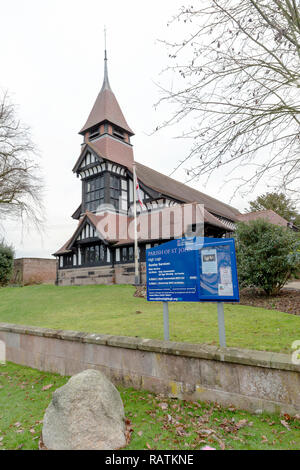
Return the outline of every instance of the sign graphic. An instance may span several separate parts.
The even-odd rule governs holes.
[[[239,302],[239,294],[236,263],[234,239],[220,239],[195,237],[189,238],[176,239],[156,247],[147,249],[146,254],[147,278],[147,301],[198,301],[223,302],[221,301]]]

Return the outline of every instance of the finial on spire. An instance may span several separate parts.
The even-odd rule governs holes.
[[[106,34],[107,30],[106,29],[106,24],[104,27],[104,39],[105,49],[104,47],[105,52],[105,56],[104,60],[107,60],[107,56],[106,45]]]
[[[104,89],[110,89],[110,86],[108,78],[107,59],[107,53],[106,46],[107,34],[106,25],[104,28],[104,43],[105,47],[104,52],[104,79],[102,87],[102,91]]]

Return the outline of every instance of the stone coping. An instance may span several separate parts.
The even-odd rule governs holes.
[[[128,349],[133,349],[150,352],[210,360],[268,368],[300,372],[300,365],[292,364],[290,355],[272,352],[234,348],[225,348],[204,344],[196,344],[181,342],[174,342],[136,337],[118,336],[82,332],[67,330],[60,330],[38,327],[5,323],[0,323],[0,331],[13,333],[47,337],[57,339],[104,345]]]

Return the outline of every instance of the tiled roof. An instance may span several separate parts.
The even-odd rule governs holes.
[[[87,219],[96,228],[106,242],[118,246],[133,243],[133,236],[132,229],[133,217],[116,213],[103,212],[100,216],[88,211],[87,210],[84,215],[80,218],[78,226],[70,239],[54,255],[59,255],[70,252],[74,242],[75,242],[82,225]],[[171,237],[183,236],[187,231],[191,224],[186,218],[186,212],[183,217],[183,212],[184,206],[175,206],[162,209],[162,215],[160,223],[154,215],[154,222],[155,226],[151,232],[151,217],[149,213],[141,213],[138,218],[138,240],[146,242],[151,241],[159,241]],[[197,203],[184,205],[192,209],[189,213],[193,219],[197,223],[203,222],[210,225],[220,228],[227,232],[228,227],[206,210],[199,210]],[[113,227],[116,233],[108,234],[108,226]],[[173,217],[167,215],[168,212],[173,213]],[[127,236],[131,234],[132,239]],[[178,217],[175,212],[179,212]],[[164,233],[169,235],[164,237]],[[165,211],[166,218],[163,216]]]
[[[220,201],[197,190],[175,180],[151,168],[137,162],[136,165],[137,178],[146,185],[153,189],[154,189],[163,194],[174,198],[183,202],[196,202],[204,205],[207,210],[217,215],[221,215],[231,220],[237,220],[240,213],[239,211],[231,206]]]
[[[131,135],[135,135],[131,129],[128,125],[115,96],[110,87],[108,79],[107,70],[107,63],[105,58],[104,79],[103,84],[92,109],[87,120],[85,124],[79,133],[84,134],[87,130],[100,123],[104,121],[108,121],[118,126],[127,131]]]
[[[283,226],[287,227],[288,225],[288,221],[282,217],[272,210],[264,210],[260,211],[257,211],[251,212],[244,214],[239,215],[238,220],[242,222],[246,222],[259,219],[264,219],[271,223],[275,225]]]

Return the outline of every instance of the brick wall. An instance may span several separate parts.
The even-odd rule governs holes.
[[[20,258],[14,260],[14,268],[12,280],[12,283],[28,285],[28,284],[41,283],[55,283],[56,277],[56,259],[36,258]]]
[[[134,263],[130,263],[126,264],[119,264],[114,267],[110,266],[100,266],[64,269],[58,269],[57,280],[59,286],[78,285],[113,284],[134,284],[135,280],[134,269]],[[142,262],[140,267],[141,271],[141,282],[146,283],[146,264]]]

